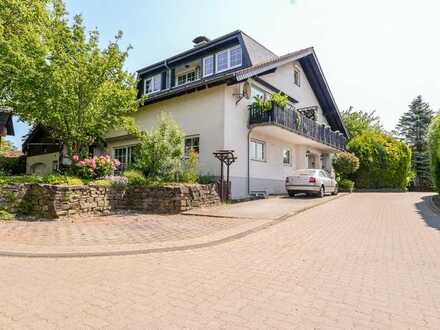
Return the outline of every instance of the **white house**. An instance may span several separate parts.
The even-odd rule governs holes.
[[[221,166],[212,153],[219,149],[233,149],[238,159],[231,167],[231,193],[233,198],[241,198],[257,193],[277,194],[285,192],[284,179],[296,168],[324,168],[331,171],[331,154],[344,149],[347,135],[337,107],[313,49],[309,48],[278,56],[241,31],[236,31],[213,40],[202,37],[194,39],[194,48],[138,70],[139,95],[148,94],[148,102],[133,115],[138,126],[147,130],[156,126],[160,112],[168,112],[186,133],[185,145],[188,151],[191,147],[199,152],[200,172],[204,174],[219,176]],[[107,136],[107,151],[128,167],[131,160],[132,148],[137,142],[133,137],[122,131],[112,131]],[[255,96],[267,97],[276,92],[282,92],[289,98],[289,107],[283,110],[275,105],[270,111],[263,111],[252,105]]]

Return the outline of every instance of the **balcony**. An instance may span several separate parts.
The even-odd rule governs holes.
[[[249,105],[249,125],[254,126],[264,124],[275,125],[316,141],[339,150],[345,150],[346,140],[345,136],[342,133],[333,131],[331,129],[308,118],[302,114],[294,110],[285,110],[273,104],[271,111],[263,111],[254,105]]]

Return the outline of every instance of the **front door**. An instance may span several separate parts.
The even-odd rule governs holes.
[[[309,169],[313,169],[316,168],[316,157],[315,155],[310,153],[308,157],[308,167]]]

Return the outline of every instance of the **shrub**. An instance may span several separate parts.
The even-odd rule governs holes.
[[[357,157],[351,153],[347,152],[340,152],[335,155],[335,157],[333,160],[333,167],[338,177],[346,178],[349,175],[354,173],[359,167],[359,161],[358,157]]]
[[[210,184],[217,183],[217,177],[213,175],[209,175],[203,175],[199,176],[198,183],[203,184]]]
[[[11,184],[43,184],[64,185],[82,185],[85,183],[80,178],[55,174],[53,174],[46,176],[0,176],[0,185]]]
[[[338,187],[339,191],[343,191],[352,192],[354,187],[354,182],[350,180],[346,179],[340,179],[342,180],[338,180]]]
[[[184,153],[184,134],[175,121],[167,114],[161,112],[158,127],[151,132],[144,131],[137,134],[141,141],[133,168],[139,170],[151,181],[175,181],[181,171],[181,164]]]
[[[108,179],[99,179],[92,181],[88,184],[90,185],[94,185],[104,187],[108,187],[112,186],[112,181]]]
[[[434,186],[437,192],[440,192],[440,116],[438,113],[432,121],[429,129],[428,136],[428,147],[430,155],[431,163],[431,172]]]
[[[15,157],[10,157],[0,156],[0,171],[5,174],[10,175],[17,175],[24,174],[26,171],[26,160],[25,156]]]
[[[141,171],[135,170],[127,170],[123,172],[123,176],[125,176],[128,180],[128,184],[131,185],[146,185],[147,183],[146,177],[144,175]]]
[[[192,150],[189,153],[188,158],[184,160],[183,169],[181,176],[179,181],[189,183],[195,183],[198,181],[199,175],[199,160],[198,155],[199,154]]]
[[[75,174],[84,179],[90,180],[91,179],[101,178],[110,175],[120,166],[120,162],[115,159],[111,159],[109,155],[84,159],[82,160],[76,155],[72,156],[73,164],[72,169]]]
[[[15,219],[15,215],[5,210],[0,210],[0,221],[7,221]]]
[[[269,98],[269,100],[266,100],[259,96],[255,96],[254,99],[253,105],[254,105],[259,109],[265,112],[266,111],[270,111],[272,107],[272,102]]]
[[[366,132],[350,140],[346,148],[359,158],[360,163],[360,167],[354,175],[355,183],[357,188],[398,188],[402,189],[406,188],[412,175],[411,168],[411,150],[406,144],[382,133],[372,132]]]

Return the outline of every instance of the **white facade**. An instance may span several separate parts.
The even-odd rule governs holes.
[[[149,130],[156,126],[161,112],[168,112],[180,126],[188,137],[198,136],[200,143],[199,161],[201,174],[220,176],[220,165],[218,160],[214,158],[213,152],[219,149],[233,149],[238,160],[230,167],[232,199],[248,197],[249,193],[262,192],[269,194],[285,193],[284,184],[285,177],[291,174],[293,170],[313,166],[319,168],[323,167],[330,169],[330,154],[336,152],[333,148],[279,127],[268,125],[249,128],[249,105],[254,100],[240,97],[244,82],[231,85],[224,84],[144,106],[134,115],[137,124],[141,129]],[[299,63],[293,62],[281,66],[274,72],[260,77],[266,82],[298,101],[294,106],[298,108],[313,106],[318,106],[317,122],[328,125],[317,99]],[[264,142],[264,160],[253,160],[248,157],[249,140],[255,140]],[[136,144],[135,140],[120,140],[110,139],[106,152],[113,153],[116,148]],[[270,94],[272,91],[250,78],[247,82]],[[284,164],[283,157],[285,150],[289,150],[291,157],[291,164]],[[300,71],[300,87],[294,83],[294,69]],[[110,132],[109,138],[123,136],[125,132]]]

